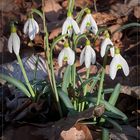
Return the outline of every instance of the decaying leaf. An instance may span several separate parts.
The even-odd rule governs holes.
[[[79,7],[82,8],[86,6],[91,7],[93,6],[93,2],[90,0],[75,0],[75,7]],[[65,0],[62,4],[63,7],[66,8],[67,8],[68,4],[68,0]]]
[[[63,8],[54,0],[45,0],[45,4],[43,8],[43,9],[46,14],[46,18],[50,21],[55,21],[57,18],[58,20],[58,18],[60,14],[60,10]]]
[[[113,23],[111,24],[113,24],[114,20],[116,20],[116,17],[113,17],[115,16],[109,13],[102,12],[98,12],[94,14],[93,15],[93,16],[96,21],[98,25],[109,24]]]
[[[61,28],[57,28],[53,30],[52,29],[51,35],[50,33],[49,38],[50,40],[53,39],[58,36],[61,32]]]
[[[136,6],[134,9],[134,16],[139,19],[140,19],[140,6]]]
[[[62,140],[93,140],[92,136],[88,127],[86,126],[88,125],[78,123],[76,124],[71,128],[68,130],[67,131],[63,130],[60,135]]]

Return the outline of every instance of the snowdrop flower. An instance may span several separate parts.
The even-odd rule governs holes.
[[[11,34],[8,41],[8,49],[11,54],[14,50],[14,53],[17,55],[19,55],[20,45],[20,39],[16,32],[16,26],[15,28],[14,23],[11,28]]]
[[[87,13],[82,22],[80,28],[81,33],[84,33],[86,31],[84,30],[89,30],[95,34],[98,32],[98,28],[96,23],[91,14],[91,12],[89,9],[86,11]]]
[[[111,79],[115,79],[117,71],[119,70],[117,69],[122,69],[126,77],[127,76],[129,75],[129,67],[125,59],[121,56],[119,48],[116,48],[115,55],[112,60],[110,66],[110,75]]]
[[[101,44],[101,52],[100,50],[101,57],[105,57],[104,56],[106,52],[107,46],[110,45],[111,45],[110,49],[110,53],[112,57],[114,57],[114,53],[115,51],[112,41],[111,42],[110,37],[108,31],[106,31],[105,34],[105,38]]]
[[[64,60],[65,62],[66,60],[69,65],[73,65],[75,59],[75,55],[73,50],[70,48],[68,43],[66,43],[65,42],[64,47],[59,54],[58,59],[58,63],[61,68],[63,61]]]
[[[96,60],[96,54],[94,50],[90,45],[90,41],[88,39],[86,42],[86,45],[82,51],[80,57],[80,64],[82,65],[85,60],[85,64],[86,68],[89,68],[92,62],[92,64],[95,64]]]
[[[39,27],[38,23],[34,20],[33,16],[30,16],[26,22],[25,22],[23,31],[26,35],[27,33],[30,39],[31,40],[32,40],[36,37],[35,36],[39,31]]]
[[[62,35],[66,34],[67,33],[71,36],[73,31],[73,29],[76,34],[80,34],[80,30],[77,23],[76,22],[72,17],[72,14],[69,12],[68,11],[67,17],[62,27]]]

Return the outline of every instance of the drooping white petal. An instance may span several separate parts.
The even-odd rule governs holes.
[[[27,34],[29,29],[29,19],[25,22],[23,30],[24,34]]]
[[[104,56],[106,52],[106,49],[108,45],[112,45],[113,46],[113,45],[112,41],[108,38],[105,38],[101,44],[101,49],[100,54],[101,52],[101,57],[105,57]],[[113,58],[114,54],[114,47],[113,47],[109,50],[111,51],[111,55]]]
[[[96,54],[93,48],[91,47],[90,46],[91,54],[91,60],[92,64],[95,64],[96,60]]]
[[[69,24],[68,19],[68,17],[63,24],[62,29],[62,35],[66,34],[68,29]]]
[[[113,45],[110,49],[110,53],[113,58],[115,54],[115,49]]]
[[[34,24],[35,28],[36,35],[39,31],[39,26],[37,22],[33,19],[32,20]]]
[[[69,65],[73,65],[73,64],[75,60],[75,55],[73,50],[69,47],[65,49],[67,49],[67,55],[68,59],[67,62]]]
[[[127,76],[129,75],[129,68],[128,64],[124,58],[120,55],[120,63],[122,67],[123,71],[126,77]]]
[[[117,70],[118,70],[117,67],[119,64],[120,59],[118,54],[116,55],[115,55],[110,64],[110,76],[112,80],[113,78],[113,81],[116,76]]]
[[[89,14],[89,19],[92,27],[92,31],[95,35],[98,31],[98,28],[96,23],[91,14]]]
[[[16,55],[20,54],[19,53],[20,47],[20,39],[18,35],[16,34],[18,33],[12,33],[13,35],[13,50]]]
[[[63,59],[65,54],[65,50],[63,48],[59,54],[58,59],[58,63],[60,67],[62,67]]]
[[[81,51],[80,58],[80,65],[82,65],[85,59],[85,51],[86,47],[83,47],[85,48]]]
[[[86,46],[85,55],[85,64],[86,68],[89,68],[91,64],[91,51],[90,47]]]
[[[13,38],[12,33],[11,34],[8,41],[8,49],[11,54],[12,52],[13,40],[12,42]]]
[[[74,19],[71,18],[72,28],[73,26],[74,31],[76,34],[80,34],[80,30],[77,23]]]
[[[89,22],[88,13],[84,18],[81,24],[80,29],[81,33],[84,33],[85,29],[86,31],[87,22]]]
[[[29,18],[29,29],[28,33],[30,40],[33,40],[35,37],[36,32],[34,23],[31,18],[30,20]]]

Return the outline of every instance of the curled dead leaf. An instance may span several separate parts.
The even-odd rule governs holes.
[[[67,131],[63,130],[60,135],[61,139],[62,140],[93,140],[92,136],[88,127],[86,126],[88,125],[78,123],[76,124],[71,128],[68,130]]]

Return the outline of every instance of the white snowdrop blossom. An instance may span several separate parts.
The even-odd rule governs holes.
[[[110,45],[111,45],[110,49],[110,53],[112,57],[114,57],[115,49],[112,42],[109,37],[105,37],[105,38],[101,44],[101,52],[100,50],[101,57],[105,57],[104,56],[106,52],[107,46]]]
[[[111,79],[115,79],[118,69],[122,69],[126,77],[127,76],[129,75],[129,67],[125,59],[121,56],[119,48],[116,48],[115,55],[112,60],[110,64],[110,75]]]
[[[75,54],[73,50],[69,47],[68,43],[66,43],[65,42],[64,47],[59,54],[58,59],[58,63],[61,68],[63,61],[67,61],[68,65],[73,65],[75,60]]]
[[[35,36],[39,31],[39,26],[37,22],[35,21],[33,17],[29,17],[27,21],[25,22],[23,32],[29,36],[30,40],[32,40],[36,37]]]
[[[8,42],[8,49],[11,54],[14,50],[14,53],[17,55],[19,55],[20,47],[20,39],[16,32],[16,28],[13,24],[11,28],[11,32]]]
[[[88,8],[87,13],[82,22],[80,28],[81,33],[83,33],[87,30],[93,32],[95,35],[98,31],[98,28],[96,23],[94,19],[91,14],[91,12]]]
[[[62,35],[67,34],[68,33],[70,37],[72,35],[73,29],[76,34],[80,34],[80,30],[76,21],[72,18],[72,14],[69,12],[68,11],[67,17],[64,23],[63,22],[62,31]]]
[[[86,42],[86,45],[82,51],[80,55],[80,64],[82,65],[85,60],[85,64],[86,68],[89,68],[92,62],[92,64],[95,64],[96,60],[96,54],[94,50],[90,45],[90,41],[88,39]]]

